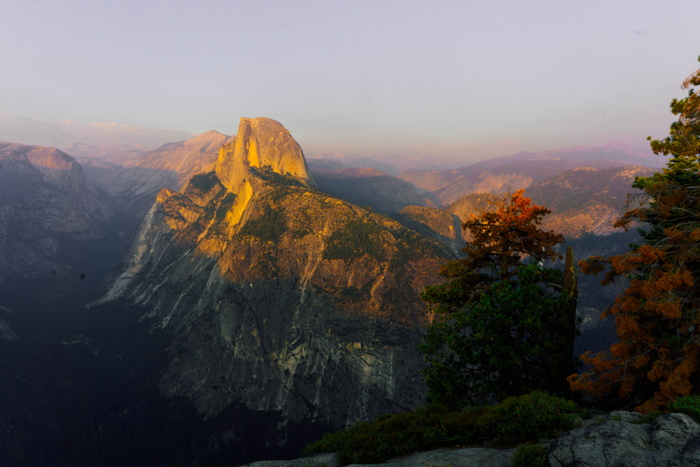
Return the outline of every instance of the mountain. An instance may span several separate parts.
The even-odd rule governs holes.
[[[241,119],[236,139],[222,145],[213,170],[193,175],[180,191],[163,189],[143,222],[126,266],[96,307],[96,312],[122,313],[126,309],[142,309],[138,322],[164,341],[165,362],[158,385],[163,394],[190,401],[204,418],[215,421],[219,427],[210,444],[223,447],[248,443],[260,433],[239,434],[235,440],[225,433],[237,430],[235,415],[243,410],[258,413],[260,425],[273,432],[278,446],[308,441],[321,426],[338,428],[385,413],[414,408],[423,402],[424,389],[419,376],[423,361],[416,347],[428,317],[418,294],[426,284],[435,283],[439,266],[453,257],[443,245],[406,228],[395,220],[318,191],[299,146],[282,124],[265,118]]]
[[[403,224],[414,230],[419,232],[428,237],[433,238],[444,245],[457,256],[461,256],[461,251],[465,245],[465,241],[462,234],[462,228],[459,216],[434,208],[413,205],[406,207],[399,212],[397,218]]]
[[[117,213],[106,194],[86,183],[84,173],[80,164],[70,156],[54,148],[0,142],[0,284],[11,278],[37,279],[44,276],[69,275],[70,256],[75,256],[68,245],[73,240],[99,240],[108,235],[108,224]]]
[[[490,193],[472,193],[461,198],[449,205],[445,210],[446,212],[451,213],[459,217],[462,222],[468,221],[472,214],[476,214],[489,208],[490,204],[498,198],[498,195]]]
[[[543,219],[543,227],[557,231],[569,237],[577,237],[584,233],[590,233],[598,235],[608,235],[621,229],[615,229],[614,224],[622,214],[642,202],[642,191],[631,187],[636,177],[648,177],[658,170],[647,167],[637,166],[625,166],[605,169],[582,167],[566,171],[528,188],[526,194],[537,204],[547,206],[552,212]],[[635,193],[639,198],[634,198]]]
[[[640,165],[654,167],[661,167],[666,162],[663,157],[640,151],[618,144],[612,144],[602,147],[579,147],[535,153],[522,152],[511,156],[501,157],[479,162],[463,168],[443,171],[408,170],[401,172],[398,177],[412,183],[416,186],[435,194],[441,203],[449,204],[470,193],[501,193],[509,189],[513,191],[538,183],[563,171],[579,167],[587,167],[603,169],[631,165]]]
[[[633,197],[642,193],[631,186],[636,177],[644,177],[652,175],[656,170],[648,167],[638,166],[626,166],[604,169],[583,167],[567,170],[527,188],[525,193],[535,204],[547,207],[552,212],[544,217],[542,227],[548,230],[553,230],[570,238],[578,237],[584,234],[609,235],[619,230],[614,227],[615,221],[624,213],[643,199]],[[489,202],[497,196],[490,193],[473,193],[459,199],[446,208],[446,211],[456,215],[464,221],[474,214],[488,207]]]
[[[216,131],[210,131],[184,141],[166,144],[152,151],[143,152],[139,157],[121,161],[122,165],[113,164],[93,164],[85,170],[91,181],[116,197],[124,208],[140,221],[155,200],[156,195],[161,188],[178,189],[193,175],[212,165],[217,159],[220,147],[231,138]]]
[[[435,207],[431,194],[425,195],[420,193],[424,192],[408,182],[369,167],[363,168],[338,167],[330,168],[316,166],[317,162],[311,166],[311,172],[320,190],[354,204],[369,207],[385,213],[396,213],[408,206],[424,206]]]

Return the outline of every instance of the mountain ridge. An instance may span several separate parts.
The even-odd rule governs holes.
[[[292,435],[283,427],[303,423],[341,427],[388,412],[415,408],[422,403],[423,387],[419,376],[423,361],[416,347],[428,316],[417,292],[438,280],[439,265],[454,257],[443,245],[408,229],[393,219],[318,191],[308,173],[301,149],[279,123],[269,120],[243,119],[234,143],[223,144],[214,170],[193,175],[180,191],[161,189],[134,243],[129,262],[97,307],[119,302],[144,308],[139,323],[170,340],[167,361],[159,384],[163,394],[187,398],[204,417],[215,418],[240,403],[250,410],[279,413],[283,417],[282,440]]]

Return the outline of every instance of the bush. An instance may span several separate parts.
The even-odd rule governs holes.
[[[491,407],[485,417],[485,429],[490,434],[490,438],[498,444],[509,445],[525,441],[536,442],[542,438],[554,437],[559,433],[573,428],[580,410],[577,404],[568,400],[548,394],[542,391],[535,391],[527,395],[508,398],[502,402]]]
[[[517,447],[517,450],[513,458],[512,463],[512,467],[546,467],[550,465],[548,461],[545,448],[538,444],[522,444]]]
[[[700,423],[700,396],[683,396],[678,398],[670,404],[669,404],[668,408],[674,411],[682,413],[689,415],[694,419]]]
[[[528,442],[555,435],[559,432],[573,427],[575,418],[580,409],[575,403],[539,391],[529,395],[510,398],[497,405],[469,407],[459,411],[450,411],[445,405],[430,405],[413,412],[382,416],[372,423],[361,423],[345,431],[327,434],[321,440],[306,448],[305,455],[323,452],[337,452],[339,461],[343,464],[358,463],[377,463],[384,462],[394,457],[408,455],[414,452],[459,445],[478,445],[489,440],[505,446],[513,446],[519,443]]]

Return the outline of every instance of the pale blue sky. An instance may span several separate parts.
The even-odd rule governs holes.
[[[212,129],[234,134],[240,117],[268,116],[286,125],[308,154],[331,153],[459,158],[465,162],[491,156],[583,145],[599,145],[615,139],[644,146],[646,136],[664,137],[672,118],[667,108],[672,97],[681,97],[680,82],[700,65],[700,11],[697,0],[519,0],[485,1],[281,0],[213,1],[141,0],[137,2],[82,0],[2,0],[0,19],[0,112],[44,119],[111,122],[201,132]]]

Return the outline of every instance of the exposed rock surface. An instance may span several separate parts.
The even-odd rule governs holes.
[[[235,143],[222,146],[214,171],[194,175],[180,192],[163,189],[142,226],[127,266],[103,301],[122,298],[150,310],[140,318],[143,324],[171,336],[170,359],[160,384],[164,394],[188,397],[205,416],[214,417],[238,403],[252,410],[281,412],[285,421],[279,428],[284,439],[285,423],[305,420],[338,428],[388,412],[411,409],[422,403],[423,389],[419,374],[423,359],[415,348],[427,317],[417,292],[437,278],[437,268],[451,256],[440,244],[403,227],[400,223],[315,190],[299,146],[279,123],[266,119],[243,119]]]
[[[405,217],[425,228],[425,234],[434,238],[446,246],[458,256],[461,250],[466,245],[462,233],[462,225],[459,217],[453,214],[438,209],[420,206],[408,206],[400,211],[400,214]],[[418,228],[415,230],[422,230]]]
[[[9,277],[33,278],[49,274],[60,274],[66,268],[59,256],[65,248],[65,241],[69,239],[97,239],[105,236],[107,224],[115,213],[106,195],[85,182],[85,178],[80,164],[68,155],[54,148],[42,147],[0,142],[0,282]]]
[[[644,423],[644,417],[637,413],[619,411],[610,413],[599,420],[589,420],[581,427],[566,433],[550,443],[547,450],[549,464],[553,467],[587,466],[592,467],[654,466],[685,467],[700,465],[700,425],[687,415],[674,413],[659,416],[649,423]],[[511,465],[516,449],[464,448],[430,450],[429,451],[393,459],[383,464],[363,464],[403,467],[411,467],[445,465],[468,467],[506,467]],[[260,461],[252,463],[248,467],[298,467],[310,465],[321,467],[339,467],[335,454],[324,454],[287,461]]]
[[[350,464],[350,466],[365,465],[371,465],[393,467],[415,467],[438,466],[465,467],[511,467],[515,449],[504,450],[485,448],[457,448],[453,449],[441,449],[413,454],[408,456],[393,459],[381,464]],[[335,454],[324,454],[288,461],[259,461],[250,464],[246,467],[303,467],[307,466],[322,467],[339,467],[340,463],[336,459]]]
[[[472,215],[477,215],[481,212],[488,209],[491,205],[491,203],[497,199],[497,195],[490,193],[474,193],[463,197],[451,204],[444,210],[455,215],[463,222],[465,222],[470,219]]]
[[[251,168],[261,169],[266,166],[278,174],[291,176],[304,185],[310,187],[315,185],[309,173],[305,158],[301,149],[288,131],[280,123],[268,118],[257,118],[253,119],[241,118],[238,133],[235,141],[222,148],[218,157],[215,170],[222,184],[235,193],[239,193],[250,173]]]
[[[700,426],[690,417],[684,414],[674,413],[659,416],[650,423],[640,423],[641,414],[625,412],[612,412],[604,420],[571,431],[555,440],[548,448],[548,459],[552,467],[581,466],[601,467],[624,466],[700,466]]]

